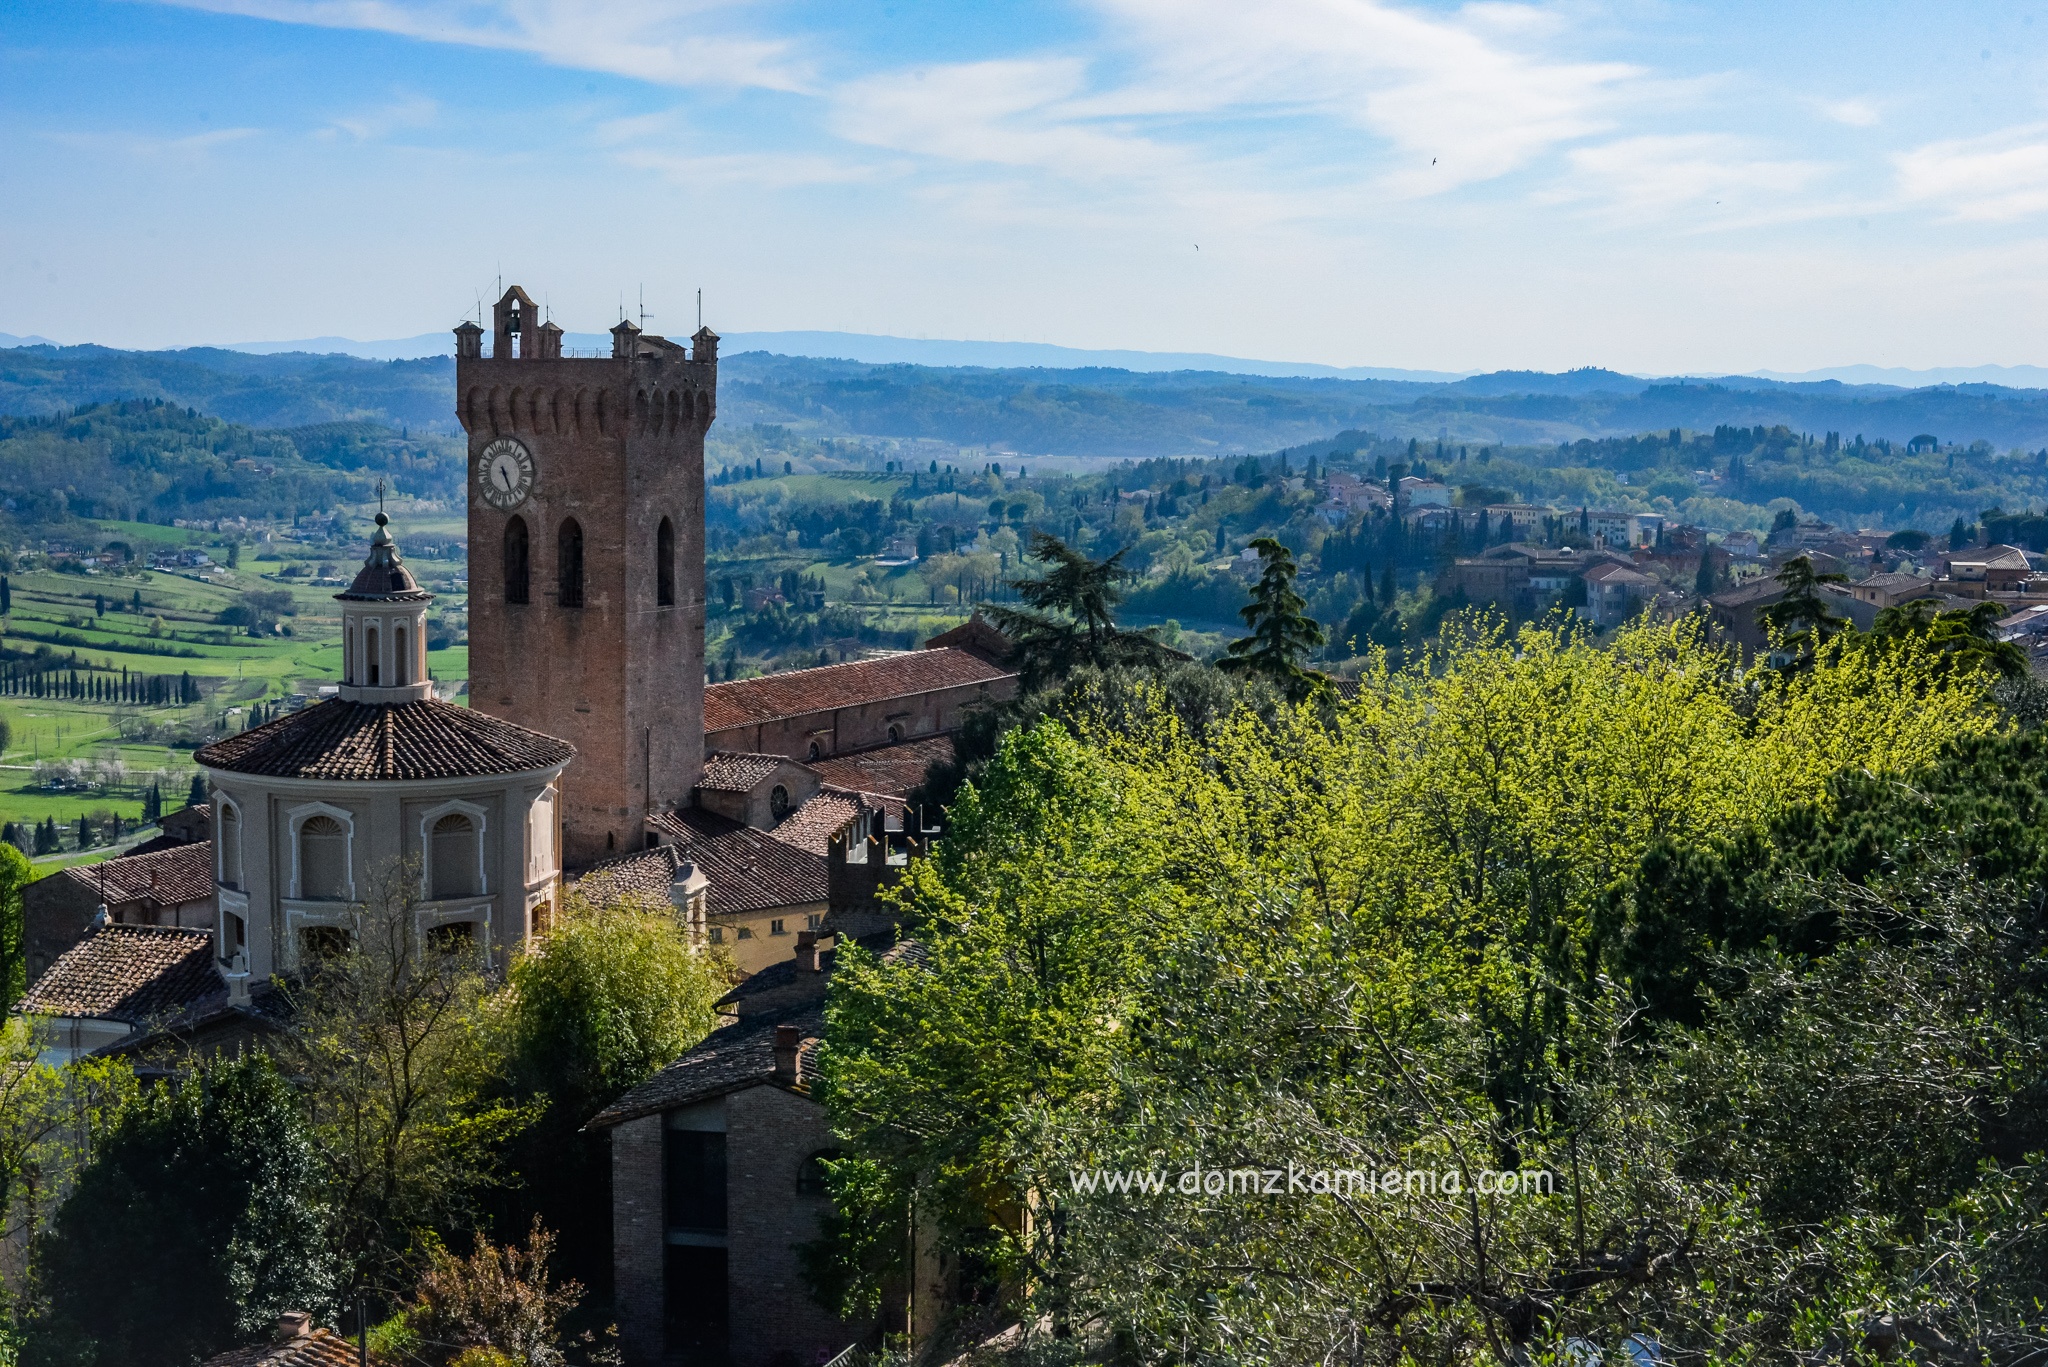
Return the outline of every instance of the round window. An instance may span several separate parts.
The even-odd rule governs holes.
[[[771,815],[778,820],[787,815],[790,805],[789,793],[783,785],[777,785],[771,790],[769,801]]]
[[[809,743],[807,758],[813,762],[821,757],[821,745],[815,740]]]

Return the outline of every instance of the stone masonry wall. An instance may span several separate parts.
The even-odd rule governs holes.
[[[656,1114],[627,1122],[610,1130],[613,1204],[614,1298],[621,1350],[629,1367],[649,1367],[660,1362],[663,1349],[665,1241],[663,1183],[663,1115]]]

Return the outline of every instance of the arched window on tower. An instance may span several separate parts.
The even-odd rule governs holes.
[[[658,526],[656,551],[657,571],[657,606],[672,606],[675,602],[675,538],[673,524],[669,518],[664,517]]]
[[[367,629],[365,633],[366,681],[368,687],[381,687],[381,665],[379,631],[373,626]]]
[[[566,608],[581,608],[584,604],[584,539],[580,524],[573,518],[563,520],[558,536],[557,576],[559,606]]]
[[[479,848],[475,825],[469,816],[457,813],[443,816],[431,828],[431,894],[437,900],[478,896]]]
[[[530,565],[528,528],[522,517],[514,516],[509,520],[504,535],[504,587],[505,601],[510,604],[527,604],[530,600]]]
[[[408,653],[408,633],[403,626],[394,627],[394,684],[400,686],[410,684],[410,661]]]
[[[347,860],[347,831],[339,821],[325,814],[317,814],[303,823],[299,832],[300,897],[309,900],[344,900],[348,895]]]

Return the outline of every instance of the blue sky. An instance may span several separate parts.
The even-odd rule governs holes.
[[[1856,3],[1403,4],[1370,0],[1133,0],[816,3],[668,0],[0,0],[0,331],[143,347],[309,336],[394,337],[450,326],[502,275],[528,286],[570,330],[601,330],[644,287],[654,330],[690,331],[697,288],[723,330],[828,329],[1446,369],[1602,365],[1647,372],[2048,362],[2048,6]]]

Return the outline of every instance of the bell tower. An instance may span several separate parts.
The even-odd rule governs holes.
[[[609,356],[564,356],[559,327],[542,320],[531,298],[515,285],[495,304],[488,357],[483,327],[470,321],[455,329],[457,413],[469,445],[470,704],[478,710],[572,742],[578,753],[563,778],[564,864],[577,868],[641,846],[647,817],[686,799],[701,775],[704,664],[703,442],[715,410],[717,335],[701,328],[688,347],[620,323]]]

